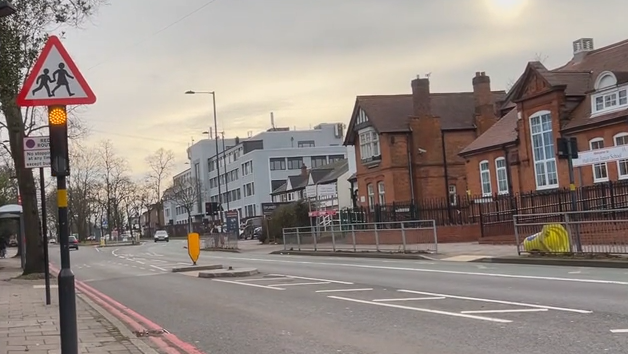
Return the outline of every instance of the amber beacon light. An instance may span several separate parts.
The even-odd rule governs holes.
[[[52,176],[68,176],[70,172],[69,167],[68,136],[67,113],[65,106],[51,106],[48,110],[49,131],[50,145],[51,171]]]

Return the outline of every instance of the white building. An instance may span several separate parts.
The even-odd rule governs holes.
[[[245,139],[224,139],[224,152],[222,138],[219,142],[218,154],[216,154],[215,140],[205,139],[194,144],[188,150],[191,175],[199,179],[201,187],[201,195],[193,213],[195,221],[199,221],[204,217],[205,203],[210,201],[221,202],[224,210],[238,210],[242,219],[262,215],[262,203],[272,203],[271,192],[283,184],[290,175],[298,174],[304,164],[308,168],[322,166],[335,161],[347,158],[353,163],[355,154],[352,147],[343,146],[344,130],[342,123],[324,123],[307,130],[289,130],[289,128],[274,128]],[[175,223],[185,220],[185,214],[175,218],[172,210],[170,216],[166,216],[165,220],[171,220]],[[223,199],[219,198],[219,189]]]

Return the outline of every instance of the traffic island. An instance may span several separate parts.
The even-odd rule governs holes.
[[[219,269],[207,271],[199,272],[198,277],[201,278],[213,278],[234,277],[242,277],[251,276],[259,274],[258,269],[254,268],[234,268],[230,267],[227,269]]]
[[[172,267],[172,272],[175,273],[188,272],[197,271],[218,270],[223,269],[223,266],[219,264],[213,264],[211,265],[196,265],[173,268]]]

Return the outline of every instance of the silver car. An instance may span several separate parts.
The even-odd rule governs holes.
[[[154,242],[162,241],[169,242],[169,238],[168,234],[166,230],[157,230],[154,235]]]

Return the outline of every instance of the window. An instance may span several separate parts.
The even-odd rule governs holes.
[[[284,158],[271,158],[270,161],[270,170],[285,170],[286,168],[286,159]]]
[[[288,169],[291,170],[296,170],[301,168],[303,164],[303,158],[301,157],[291,157],[293,158],[288,158]]]
[[[450,205],[454,206],[457,205],[457,192],[456,185],[449,185],[449,189],[448,187],[449,193],[448,193]]]
[[[252,183],[245,184],[243,187],[243,189],[244,197],[246,197],[251,196],[255,194],[254,187],[254,182],[250,182]]]
[[[555,155],[551,116],[549,111],[542,111],[537,113],[530,118],[530,127],[533,153],[535,176],[536,185],[538,190],[554,188],[558,187],[557,165]]]
[[[368,122],[368,118],[365,113],[362,109],[360,109],[357,116],[356,123],[357,125],[362,124]]]
[[[253,172],[253,168],[252,161],[248,161],[242,164],[242,176],[245,176],[250,174]]]
[[[606,182],[610,179],[608,177],[607,164],[605,161],[604,163],[600,163],[592,165],[593,173],[593,179],[595,183],[602,182]],[[604,142],[603,138],[595,138],[589,141],[590,148],[591,150],[602,149],[604,148]]]
[[[311,159],[311,168],[314,168],[326,165],[327,163],[327,157],[325,156],[312,156]]]
[[[375,206],[375,195],[372,184],[369,184],[367,187],[368,199],[368,205],[370,210],[373,211]]]
[[[342,160],[346,157],[343,155],[330,155],[329,158],[329,163],[331,163]]]
[[[385,186],[384,182],[379,182],[378,184],[378,188],[379,204],[381,205],[385,205]]]
[[[506,194],[509,192],[508,188],[507,169],[506,162],[505,158],[501,157],[495,160],[498,191],[499,194]]]
[[[595,89],[598,93],[592,97],[592,112],[596,113],[601,112],[612,111],[623,107],[628,106],[628,88],[624,87],[617,88],[617,79],[613,73],[607,71],[600,74],[595,83]]]
[[[618,168],[617,167],[618,173],[618,179],[628,179],[628,159],[624,159],[617,162]],[[628,133],[620,133],[614,136],[614,142],[616,146],[628,145]]]
[[[309,141],[298,141],[298,147],[300,148],[315,147],[315,141],[311,140],[307,140]]]
[[[369,128],[362,130],[359,134],[360,151],[361,161],[367,161],[372,160],[381,156],[379,141],[379,135],[373,128]]]
[[[481,162],[480,162],[479,166],[480,176],[481,188],[482,192],[482,196],[490,196],[492,193],[491,183],[490,176],[489,162],[485,160]]]
[[[215,170],[215,161],[210,159],[208,159],[208,171],[211,172]]]

